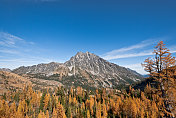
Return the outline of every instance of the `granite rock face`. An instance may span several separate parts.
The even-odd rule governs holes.
[[[11,72],[18,74],[24,74],[31,75],[31,74],[35,75],[39,74],[46,77],[51,80],[54,78],[49,78],[54,75],[57,75],[57,77],[53,79],[60,81],[63,85],[71,86],[73,85],[77,86],[90,87],[108,87],[110,88],[115,87],[122,84],[126,84],[126,85],[140,81],[143,79],[142,75],[128,68],[122,67],[113,63],[111,63],[96,55],[92,53],[88,52],[84,53],[83,52],[79,52],[74,56],[69,59],[71,60],[69,60],[64,63],[59,63],[53,62],[46,64],[41,64],[25,67],[23,66],[15,69]]]

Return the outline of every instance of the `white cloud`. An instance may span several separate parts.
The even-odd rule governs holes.
[[[4,32],[0,32],[0,67],[1,68],[5,67],[8,68],[12,69],[21,66],[27,66],[40,63],[46,63],[52,61],[52,60],[46,58],[42,58],[42,56],[40,55],[42,52],[40,48],[36,47],[35,43],[33,42],[29,42],[21,38],[11,34]]]
[[[163,40],[167,39],[165,38],[154,38],[156,39],[151,39],[145,40],[137,44],[129,46],[129,47],[120,48],[120,49],[113,50],[102,55],[102,59],[103,58],[107,60],[117,59],[122,58],[127,58],[136,57],[147,56],[152,55],[152,50],[145,50],[145,48],[153,46],[154,43],[155,45],[158,41]],[[139,51],[142,50],[144,51]]]
[[[53,61],[51,60],[46,58],[36,57],[29,57],[27,58],[13,58],[7,59],[9,58],[4,59],[0,59],[0,67],[12,69],[14,69],[20,66],[29,66],[41,63],[48,63]]]
[[[144,68],[140,65],[142,64],[138,63],[136,64],[122,65],[123,66],[131,69],[136,71],[141,74],[144,75],[148,74],[145,70],[144,72]],[[138,57],[143,56],[148,56],[153,55],[151,51],[151,54],[150,52],[148,53],[144,53],[132,54],[128,56],[129,55],[125,56],[129,58],[131,55],[131,57],[140,56]],[[171,50],[170,53],[176,53],[176,50]],[[124,58],[125,58],[125,57],[124,56]]]
[[[114,55],[108,55],[103,57],[104,59],[109,60],[115,59],[126,58],[136,57],[149,56],[153,55],[153,51],[149,50],[144,50],[143,52],[135,53],[122,54],[116,55],[112,56]],[[171,50],[170,53],[176,53],[176,50]]]
[[[0,53],[11,54],[19,54],[19,52],[14,50],[3,49],[1,50],[0,48]]]
[[[176,53],[176,45],[173,45],[169,47],[171,53]]]
[[[122,66],[129,68],[136,71],[141,74],[147,74],[142,67],[140,63],[140,62],[136,64],[132,64],[138,61],[142,61],[141,58],[145,56],[151,56],[153,55],[153,51],[154,47],[157,43],[158,42],[162,40],[162,41],[167,39],[169,38],[155,38],[157,39],[153,39],[145,40],[137,44],[129,46],[129,47],[120,48],[120,49],[113,50],[102,55],[101,57],[107,60],[112,60],[119,59]],[[125,65],[123,61],[123,59],[131,58],[134,57],[135,57],[135,62],[134,62],[130,60],[129,59],[128,65]],[[176,49],[174,45],[173,47],[172,47],[170,52],[172,53],[176,53]]]
[[[21,38],[17,36],[10,34],[6,32],[0,32],[0,52],[1,56],[3,54],[7,54],[16,55],[20,56],[20,54],[24,53],[26,49],[25,48],[29,46],[34,45],[34,43],[32,42],[28,42]]]
[[[176,53],[176,50],[171,50],[170,53]]]
[[[33,62],[43,61],[44,62],[50,62],[51,60],[43,58],[29,57],[31,58],[21,58],[7,59],[0,59],[1,62],[9,62],[20,63]]]
[[[104,54],[104,55],[108,56],[106,55],[114,55],[120,53],[122,53],[132,50],[143,48],[156,43],[158,40],[161,40],[161,38],[157,38],[155,39],[151,39],[145,40],[138,44],[127,47],[122,48],[114,50],[111,51]]]
[[[144,70],[144,69],[141,65],[140,63],[137,63],[135,64],[123,65],[124,67],[129,68],[136,71],[141,74],[144,75],[149,74],[145,71]]]
[[[117,59],[122,58],[128,58],[135,57],[148,56],[153,55],[153,53],[151,52],[142,52],[138,53],[134,53],[128,54],[117,55],[113,55],[115,56],[108,55],[104,57],[103,58],[107,60]]]
[[[24,40],[23,39],[18,37],[5,32],[0,32],[0,45],[6,47],[15,47],[16,45],[16,43],[20,42],[24,42]]]

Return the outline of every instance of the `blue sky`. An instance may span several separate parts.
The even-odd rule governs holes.
[[[175,57],[176,43],[176,0],[0,0],[0,68],[10,68],[12,69],[24,65],[26,66],[41,63],[47,63],[53,61],[60,62],[64,62],[79,51],[85,52],[88,51],[98,55],[111,62],[133,69],[142,74],[145,74],[140,64],[148,57],[151,56],[153,47],[157,44],[158,41],[163,40],[167,47],[172,51]]]

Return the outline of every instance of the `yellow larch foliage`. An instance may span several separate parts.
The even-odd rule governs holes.
[[[52,118],[57,118],[57,113],[55,107],[53,109]]]
[[[90,101],[87,99],[85,103],[86,109],[90,109]]]
[[[58,96],[54,95],[56,96],[52,96],[54,97],[54,101],[56,102],[56,106],[59,102],[58,101]]]
[[[36,92],[33,92],[32,94],[32,98],[30,102],[31,102],[31,103],[35,108],[37,105],[37,96]]]
[[[87,110],[87,115],[86,113],[87,118],[90,118],[90,112],[91,111]]]
[[[48,103],[50,99],[50,95],[51,94],[47,93],[44,98],[44,109],[47,109]]]
[[[146,117],[145,116],[144,108],[141,107],[140,113],[140,117],[142,118]]]
[[[40,91],[37,91],[37,106],[40,106],[40,101],[42,94]]]
[[[46,113],[42,112],[42,118],[46,118],[45,114]]]
[[[90,97],[90,110],[91,114],[93,114],[93,110],[94,102],[94,98],[92,97]]]
[[[33,89],[32,90],[32,85],[28,85],[27,93],[25,94],[28,96],[25,96],[29,99],[32,97]]]
[[[81,109],[84,110],[85,110],[85,106],[84,102],[82,102]]]
[[[21,118],[23,118],[24,114],[24,108],[21,100],[20,99],[19,103],[16,114],[16,117]]]
[[[102,103],[98,102],[96,108],[96,118],[101,118],[101,104]]]
[[[151,118],[155,118],[158,117],[158,109],[155,102],[153,101],[152,100],[151,111],[150,109],[151,113],[152,111]]]
[[[103,114],[102,118],[107,118],[107,117],[108,113],[107,115],[107,110],[105,102],[105,100],[103,98],[103,102],[102,109]]]
[[[25,118],[29,118],[28,114],[27,116],[26,114]]]
[[[72,99],[70,94],[69,96],[69,104],[73,103],[72,102]]]
[[[110,99],[110,106],[112,110],[113,114],[116,114],[116,107],[117,109],[114,99]]]
[[[49,118],[49,113],[47,109],[46,114],[46,118]]]
[[[70,91],[70,92],[73,97],[73,88],[71,86]]]
[[[10,110],[9,106],[7,102],[5,102],[5,116],[6,118],[10,117]]]
[[[38,118],[43,118],[43,113],[40,111],[39,115],[38,113]]]
[[[66,117],[64,108],[63,108],[62,104],[59,103],[57,106],[57,117],[60,118],[65,118]]]
[[[78,86],[76,90],[77,90],[77,94],[78,96],[82,96],[82,91],[83,93],[82,88],[83,87]]]
[[[131,113],[130,113],[133,118],[135,118],[137,114],[137,108],[134,100],[130,98],[130,102],[129,107]]]
[[[120,114],[120,107],[122,103],[121,99],[122,98],[118,97],[115,103],[114,111],[114,115],[115,114],[119,116]]]
[[[77,101],[75,96],[73,99],[73,103],[76,104],[77,104]]]
[[[12,118],[15,118],[16,110],[16,106],[15,102],[13,102],[10,107],[10,115],[11,113],[10,117]]]

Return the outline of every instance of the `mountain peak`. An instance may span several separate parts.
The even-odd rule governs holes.
[[[92,55],[96,55],[92,53],[91,53],[87,51],[88,52],[83,52],[79,51],[81,52],[76,52],[78,53],[74,56],[79,55],[89,55],[87,54]]]
[[[85,64],[86,63],[92,63],[89,61],[95,61],[99,59],[100,59],[100,57],[94,54],[89,52],[84,52],[86,53],[82,52],[78,52],[75,56],[71,57],[70,60],[65,63],[67,65],[69,62],[74,63],[80,63],[78,64],[83,63]]]
[[[84,53],[80,51],[79,53],[78,51],[76,55],[80,55],[84,54]]]
[[[52,62],[48,64],[40,64],[29,67],[21,67],[14,70],[12,71],[19,74],[26,74],[30,73],[35,74],[43,73],[49,76],[56,73],[59,74],[59,81],[60,81],[64,82],[61,84],[69,84],[70,86],[70,83],[75,82],[75,85],[81,85],[95,87],[115,87],[121,84],[127,84],[139,81],[143,78],[140,75],[133,71],[128,69],[109,62],[98,56],[92,53],[88,52],[77,52],[76,56],[71,57],[68,61],[64,63],[60,63]]]

